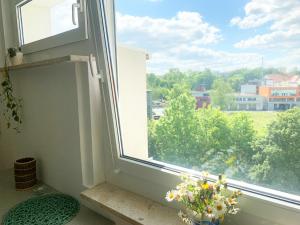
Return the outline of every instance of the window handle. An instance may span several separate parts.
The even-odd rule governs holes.
[[[80,8],[80,4],[79,3],[76,3],[72,4],[72,21],[74,25],[77,25],[75,15],[75,10]]]
[[[79,3],[76,3],[72,4],[72,21],[74,25],[77,25],[76,21],[76,17],[75,17],[76,15],[75,10],[80,9],[80,12],[83,12],[83,0],[80,0]]]

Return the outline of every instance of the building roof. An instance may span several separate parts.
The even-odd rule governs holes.
[[[271,74],[264,77],[265,80],[270,80],[274,82],[300,82],[300,76],[296,75],[280,74]]]

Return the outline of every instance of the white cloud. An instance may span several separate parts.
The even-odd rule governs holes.
[[[240,27],[241,29],[258,28],[264,25],[269,26],[268,31],[262,34],[257,35],[241,41],[235,44],[235,47],[240,48],[248,48],[252,47],[267,48],[279,48],[283,47],[288,48],[293,48],[300,44],[300,0],[251,0],[245,7],[245,17],[236,17],[231,20],[231,24]]]
[[[242,40],[234,45],[237,48],[249,48],[254,47],[267,48],[271,49],[272,48],[291,48],[295,47],[300,44],[300,30],[295,29],[291,29],[286,31],[282,30],[275,31],[268,33],[260,35],[257,35],[251,38],[244,40]]]
[[[187,45],[182,45],[165,52],[158,52],[151,55],[151,59],[149,62],[149,72],[153,72],[161,74],[167,72],[171,68],[178,68],[183,71],[192,70],[202,70],[206,68],[211,68],[212,70],[227,71],[246,67],[250,68],[259,67],[261,63],[261,55],[253,53],[232,53],[223,51],[219,51],[207,48],[197,47],[191,47]]]
[[[252,0],[248,3],[247,3],[244,9],[245,13],[245,17],[241,18],[242,17],[236,17],[231,20],[231,25],[236,25],[243,29],[251,28],[255,28],[263,25],[269,22],[273,23],[272,27],[275,28],[281,25],[281,27],[285,27],[286,25],[290,25],[290,21],[293,24],[297,22],[297,17],[299,20],[300,13],[299,8],[300,10],[300,1],[298,0],[256,0]]]
[[[222,39],[218,28],[205,22],[200,14],[195,12],[178,12],[175,16],[169,19],[161,18],[142,17],[120,14],[122,13],[117,13],[117,30],[118,34],[122,41],[129,39],[137,44],[143,43],[143,46],[153,49],[154,48],[158,49],[167,48],[184,43],[190,43],[190,45],[204,45],[216,43]],[[124,40],[122,40],[123,36]]]
[[[244,67],[256,67],[260,65],[261,55],[250,53],[231,53],[223,51],[218,51],[211,49],[223,39],[218,28],[206,22],[198,12],[178,12],[175,16],[168,19],[162,18],[141,17],[117,13],[117,25],[118,41],[127,45],[144,49],[152,56],[148,62],[148,72],[163,73],[167,72],[171,68],[178,68],[182,70],[201,70],[207,68],[224,71]]]
[[[283,67],[287,69],[287,70],[291,70],[295,68],[296,68],[300,69],[299,60],[300,62],[300,49],[298,48],[299,49],[290,50],[285,53],[285,57],[277,57],[273,59],[266,61],[265,64],[266,67],[274,66],[274,65],[278,67]]]

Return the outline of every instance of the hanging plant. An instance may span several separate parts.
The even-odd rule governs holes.
[[[22,124],[21,111],[22,108],[21,99],[17,98],[14,94],[12,83],[9,74],[9,67],[7,66],[7,62],[5,59],[5,65],[3,70],[2,73],[1,85],[0,100],[2,107],[2,115],[5,120],[6,120],[7,128],[11,128],[17,131],[18,132],[20,132],[20,125]],[[12,52],[8,51],[8,55],[10,56]]]

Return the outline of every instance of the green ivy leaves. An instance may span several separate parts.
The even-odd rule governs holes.
[[[1,82],[1,86],[0,101],[3,107],[3,111],[2,114],[5,119],[7,124],[7,128],[12,128],[16,130],[18,132],[20,132],[20,126],[22,123],[21,115],[21,111],[22,107],[21,100],[15,97],[12,84],[9,76],[9,72],[7,66],[4,70],[3,75],[3,81]]]

